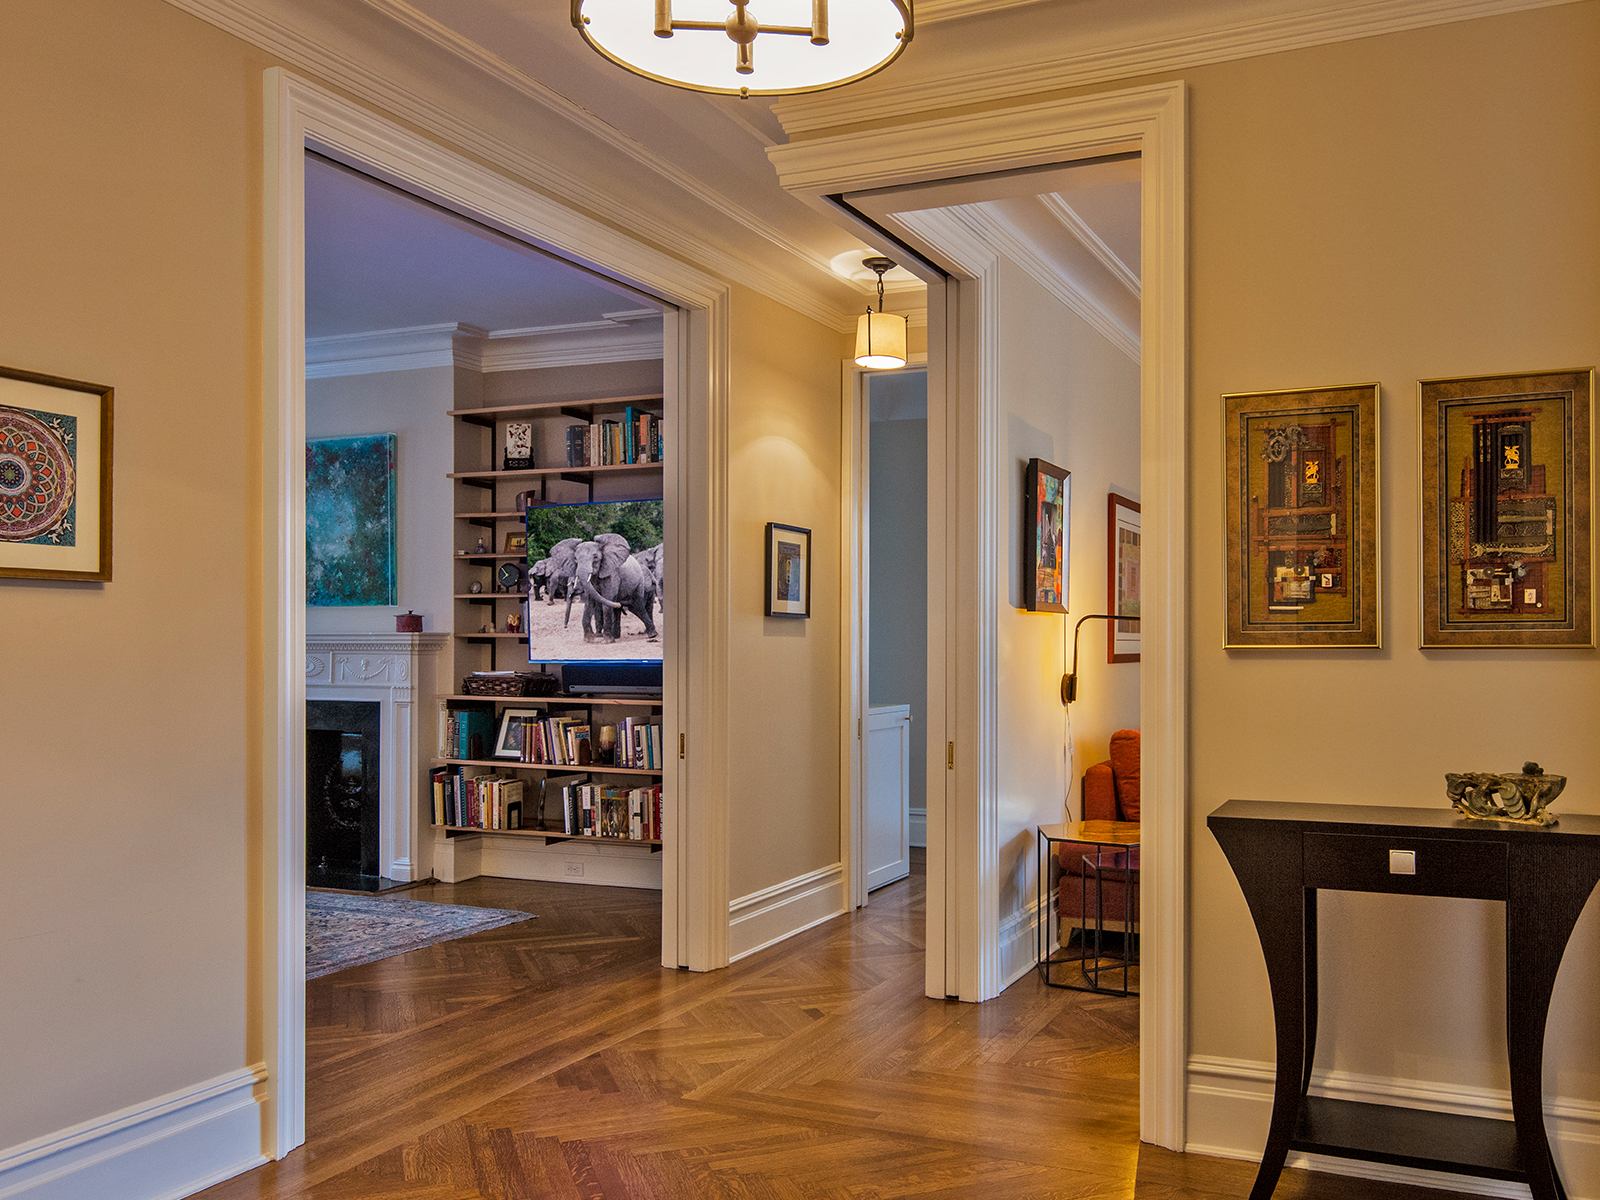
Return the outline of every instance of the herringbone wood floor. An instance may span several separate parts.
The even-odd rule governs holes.
[[[415,889],[405,897],[536,911],[537,918],[317,979],[308,985],[308,1143],[287,1157],[209,1190],[205,1200],[263,1197],[555,1200],[809,1200],[938,1197],[1206,1200],[1246,1196],[1254,1172],[1250,1165],[1158,1151],[1137,1142],[1137,1001],[1047,990],[1029,976],[981,1007],[923,998],[921,877],[874,893],[871,905],[716,973],[701,975],[659,969],[659,895],[640,891],[487,879]],[[1289,1171],[1276,1192],[1280,1200],[1445,1200],[1449,1195]]]

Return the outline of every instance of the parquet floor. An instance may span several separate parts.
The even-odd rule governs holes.
[[[414,889],[405,897],[534,911],[538,918],[320,978],[308,985],[308,1144],[287,1157],[201,1193],[208,1200],[274,1197],[325,1200],[676,1200],[889,1200],[897,1197],[1218,1200],[1247,1195],[1251,1165],[1157,1151],[1137,1143],[1137,1001],[1052,991],[1028,977],[981,1007],[922,997],[922,878],[875,892],[871,905],[714,974],[663,971],[658,965],[659,894],[641,891],[487,879]],[[1444,1200],[1451,1195],[1289,1172],[1277,1191],[1280,1200]]]

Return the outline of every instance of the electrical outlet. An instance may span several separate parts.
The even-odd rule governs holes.
[[[565,876],[570,877],[582,877],[584,874],[584,865],[579,862],[565,862]]]

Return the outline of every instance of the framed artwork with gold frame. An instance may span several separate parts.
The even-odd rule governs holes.
[[[1381,647],[1379,563],[1379,384],[1367,384],[1224,395],[1226,566],[1226,648],[1377,648]]]
[[[1592,406],[1594,369],[1580,369],[1419,381],[1422,524],[1421,644],[1423,648],[1524,647],[1583,648],[1592,647]]]
[[[0,576],[56,580],[109,582],[112,577],[112,497],[113,391],[111,387],[0,366]]]

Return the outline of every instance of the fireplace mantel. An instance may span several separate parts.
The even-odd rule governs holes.
[[[383,876],[402,882],[429,877],[431,864],[420,861],[429,845],[421,830],[431,819],[431,797],[427,797],[427,766],[434,742],[424,731],[433,708],[435,655],[450,642],[449,635],[437,633],[308,633],[306,637],[306,687],[309,700],[343,700],[376,702],[381,705],[380,814],[380,870]],[[430,799],[429,812],[423,812],[422,798]]]

